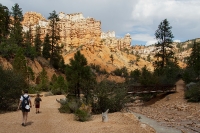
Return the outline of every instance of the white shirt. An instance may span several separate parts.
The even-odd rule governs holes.
[[[20,101],[23,101],[23,96],[26,97],[28,97],[28,94],[25,93],[24,95],[20,97]],[[30,95],[28,99],[29,101],[30,99]]]

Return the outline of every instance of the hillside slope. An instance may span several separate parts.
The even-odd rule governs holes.
[[[113,52],[111,52],[109,48],[105,45],[106,46],[102,46],[102,48],[96,51],[92,52],[90,50],[86,49],[81,49],[81,53],[85,56],[88,62],[88,64],[90,64],[92,63],[96,65],[100,65],[102,70],[104,69],[108,72],[110,72],[118,68],[126,67],[128,70],[129,71],[137,69],[140,69],[146,65],[148,69],[152,71],[153,69],[153,67],[151,63],[142,59],[140,59],[136,64],[136,56],[131,54],[128,54],[124,52],[119,51]],[[68,64],[69,64],[69,59],[73,57],[76,51],[75,51],[68,54],[63,55],[65,63]],[[112,54],[114,59],[113,64],[110,57]],[[132,64],[130,63],[131,59],[134,63]]]

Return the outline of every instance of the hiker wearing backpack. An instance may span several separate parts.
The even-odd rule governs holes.
[[[19,110],[21,105],[22,115],[23,117],[22,122],[22,126],[26,126],[27,119],[28,115],[28,112],[30,112],[30,108],[32,107],[32,102],[31,104],[30,96],[28,94],[28,90],[24,90],[24,94],[20,97],[20,101],[18,107]]]

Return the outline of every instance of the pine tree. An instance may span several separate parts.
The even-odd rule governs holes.
[[[19,49],[15,57],[12,66],[13,64],[13,68],[14,72],[19,73],[23,76],[24,79],[27,79],[27,64],[26,59],[23,53],[23,50],[21,49]]]
[[[39,74],[39,85],[42,91],[46,91],[49,90],[49,86],[48,88],[49,82],[46,70],[43,68],[41,72]]]
[[[70,60],[70,64],[67,64],[66,67],[65,75],[66,73],[66,78],[69,84],[69,90],[71,94],[75,94],[75,96],[80,97],[81,89],[87,95],[89,96],[89,92],[91,92],[87,89],[92,89],[92,85],[96,84],[95,83],[94,75],[93,74],[89,66],[87,66],[87,61],[85,57],[79,52],[81,51],[77,51],[74,56],[74,59],[71,58]]]
[[[13,62],[12,66],[13,64],[13,69],[15,73],[19,73],[27,83],[28,85],[29,83],[30,80],[34,80],[35,76],[34,75],[33,69],[32,71],[31,67],[28,67],[27,64],[27,59],[25,58],[24,53],[22,48],[18,48],[20,49],[18,50],[16,56],[14,58]]]
[[[46,34],[43,44],[42,54],[45,59],[51,58],[50,57],[50,52],[51,48],[50,39],[48,34]]]
[[[17,4],[15,4],[12,8],[12,10],[11,15],[13,19],[12,22],[11,34],[10,38],[13,44],[14,43],[18,45],[18,46],[23,47],[23,34],[22,32],[23,28],[21,22],[23,19],[22,9],[18,7],[20,6]]]
[[[40,56],[42,51],[41,50],[42,42],[40,38],[40,28],[38,25],[36,28],[36,33],[34,41],[35,47],[37,54],[37,56]]]
[[[141,70],[140,76],[139,79],[141,84],[144,85],[154,85],[156,82],[155,78],[151,72],[147,69],[146,64]]]
[[[161,69],[169,63],[174,61],[174,52],[172,51],[173,47],[172,44],[173,40],[172,40],[174,37],[171,31],[172,27],[170,26],[169,25],[169,21],[168,23],[167,19],[164,19],[160,24],[158,27],[158,28],[155,33],[155,36],[158,42],[157,43],[155,46],[156,46],[158,51],[157,52],[155,56],[157,59],[158,60],[154,62],[154,67],[155,65],[156,69],[160,69],[161,67]]]
[[[110,58],[113,65],[114,58],[112,54],[111,53]]]
[[[29,27],[29,29],[26,33],[25,31],[24,38],[24,48],[25,56],[31,58],[33,60],[36,55],[36,50],[34,46],[32,46],[32,37],[33,39],[31,27]]]
[[[7,7],[2,5],[1,3],[0,5],[0,52],[1,56],[9,60],[11,58],[13,58],[17,50],[17,48],[16,44],[13,44],[8,42],[8,39],[10,35],[11,25],[10,13]]]
[[[10,24],[11,22],[9,10],[5,5],[4,7],[1,3],[0,6],[0,21],[1,19],[0,24],[0,44],[7,39],[10,33]]]
[[[6,70],[0,66],[0,83],[1,87],[0,88],[0,98],[1,100],[0,105],[0,109],[2,113],[2,110],[7,111],[11,109],[15,109],[13,107],[13,105],[15,105],[19,98],[19,95],[21,95],[21,90],[28,87],[26,82],[23,77],[20,73],[15,73],[12,69],[8,69]]]
[[[147,57],[147,61],[150,62],[151,60],[150,53]]]
[[[188,67],[186,68],[192,68],[190,69],[194,70],[195,74],[196,77],[192,77],[195,78],[197,77],[200,78],[200,43],[198,43],[195,41],[194,40],[194,44],[192,48],[192,52],[189,58],[187,63]]]
[[[59,36],[60,30],[58,23],[59,19],[58,14],[57,15],[55,9],[51,14],[50,12],[50,16],[48,18],[50,21],[50,33],[51,47],[51,51],[50,64],[54,66],[55,67],[57,67],[57,65],[60,61],[61,55],[60,55],[62,47],[60,46],[59,46],[58,42],[60,39],[60,34]]]
[[[138,82],[140,77],[141,73],[139,69],[135,69],[135,70],[130,72],[130,77],[133,78],[134,81]]]

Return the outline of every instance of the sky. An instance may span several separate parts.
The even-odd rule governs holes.
[[[23,14],[28,11],[32,11],[40,13],[47,19],[54,9],[56,13],[63,12],[67,14],[76,13],[82,13],[85,18],[91,17],[97,20],[101,21],[101,28],[102,32],[115,31],[116,38],[123,38],[128,32],[131,36],[132,40],[132,45],[150,45],[157,42],[155,38],[155,32],[158,28],[158,25],[165,19],[167,19],[172,27],[171,30],[174,36],[173,40],[179,42],[184,42],[191,39],[200,38],[200,0],[0,0],[1,4],[8,7],[10,11],[12,7],[16,3],[18,3],[19,7],[22,8]]]

